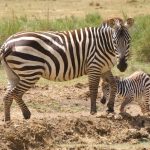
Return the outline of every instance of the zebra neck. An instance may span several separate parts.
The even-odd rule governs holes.
[[[115,55],[114,54],[115,51],[114,46],[112,38],[113,33],[113,29],[109,28],[111,27],[106,26],[102,26],[102,27],[95,28],[96,31],[95,31],[96,47],[97,49],[101,51],[107,53],[105,52],[109,52],[111,55]]]

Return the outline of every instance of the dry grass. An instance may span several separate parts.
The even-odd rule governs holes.
[[[104,18],[106,18],[116,16],[122,16],[122,12],[124,12],[129,16],[133,16],[146,14],[150,14],[150,0],[101,0],[100,2],[97,0],[25,0],[27,1],[21,0],[1,0],[0,7],[0,18],[7,17],[11,17],[14,15],[18,16],[22,16],[26,15],[30,18],[49,18],[47,19],[63,18],[66,16],[79,16],[81,17],[87,14],[97,12]]]

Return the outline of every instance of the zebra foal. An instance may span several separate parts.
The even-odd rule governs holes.
[[[123,113],[125,112],[125,106],[134,100],[137,100],[141,108],[143,114],[149,113],[150,111],[150,75],[142,71],[136,71],[128,77],[123,79],[119,78],[120,77],[115,77],[115,78],[117,85],[117,94],[120,98],[120,95],[123,99],[123,101],[120,108],[120,112]],[[103,95],[100,101],[101,101],[101,103],[105,104],[109,97],[110,93],[110,88],[108,83],[104,81],[101,82],[102,91]]]
[[[4,111],[5,121],[10,121],[10,108],[14,98],[20,107],[22,111],[23,115],[25,119],[29,119],[31,114],[29,110],[22,99],[23,94],[31,88],[41,77],[45,78],[49,80],[57,81],[61,81],[70,80],[78,77],[84,75],[88,75],[89,81],[89,86],[91,101],[91,114],[96,114],[96,100],[98,88],[100,77],[108,76],[113,84],[111,84],[113,88],[111,95],[111,99],[108,105],[108,110],[113,111],[113,108],[116,86],[113,81],[114,81],[112,74],[110,71],[113,66],[118,62],[117,68],[121,71],[125,71],[127,67],[127,63],[126,63],[129,51],[129,48],[131,39],[128,30],[128,28],[132,26],[134,21],[132,18],[129,18],[125,21],[119,18],[113,18],[106,21],[99,27],[88,27],[81,29],[71,31],[59,32],[28,32],[18,33],[11,36],[7,39],[1,47],[0,55],[2,64],[7,75],[8,81],[9,82],[6,94],[4,98]]]

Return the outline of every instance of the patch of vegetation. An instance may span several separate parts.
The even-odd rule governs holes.
[[[132,30],[132,54],[133,58],[137,61],[148,62],[150,62],[150,15],[146,15],[148,16],[139,16],[135,18],[135,24]]]
[[[7,83],[5,72],[1,66],[0,67],[0,81],[1,87],[4,85],[8,84]]]
[[[13,14],[12,18],[4,18],[0,20],[0,43],[3,43],[4,39],[5,40],[11,35],[17,32],[28,31],[40,31],[38,30],[47,31],[54,30],[61,31],[74,29],[91,26],[97,26],[101,23],[102,19],[100,15],[96,13],[92,14],[88,14],[83,18],[78,18],[74,16],[61,19],[52,20],[46,19],[39,19],[35,17],[34,19],[28,19],[28,17],[27,16],[17,17],[14,15]]]
[[[41,30],[45,31],[50,30],[58,30],[56,31],[70,30],[84,27],[93,26],[99,26],[102,21],[102,20],[101,16],[97,13],[93,13],[95,14],[88,14],[83,18],[75,17],[75,16],[63,18],[61,19],[49,20],[48,17],[44,19],[40,19],[35,17],[34,19],[30,19],[26,16],[18,17],[16,17],[13,13],[12,18],[4,18],[0,20],[0,42],[1,44],[5,40],[11,35],[17,32],[28,31],[37,31]],[[135,61],[140,61],[149,62],[150,60],[150,55],[149,51],[150,47],[150,41],[149,43],[150,37],[150,15],[146,15],[148,16],[139,16],[135,18],[135,24],[132,29],[131,31],[132,35],[132,50],[133,58],[137,60]],[[123,12],[123,16],[126,18],[125,14]]]

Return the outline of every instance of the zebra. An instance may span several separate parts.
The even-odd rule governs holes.
[[[142,71],[136,71],[128,77],[124,78],[114,77],[116,81],[117,85],[117,93],[116,97],[118,96],[123,98],[123,101],[120,108],[120,113],[124,113],[125,111],[125,106],[134,100],[138,100],[137,101],[141,108],[142,113],[145,114],[149,114],[150,108],[150,75]],[[109,97],[110,93],[110,87],[108,83],[107,84],[107,80],[103,80],[101,83],[102,93],[101,103],[105,104]]]
[[[112,18],[103,22],[100,27],[87,27],[79,29],[68,31],[57,31],[25,32],[17,33],[11,36],[5,41],[1,47],[0,59],[7,76],[8,80],[8,85],[6,93],[3,99],[4,103],[4,121],[10,121],[10,108],[14,98],[20,108],[25,119],[30,119],[31,113],[26,105],[22,99],[22,97],[30,88],[34,86],[37,81],[42,77],[49,80],[58,81],[62,81],[71,80],[80,76],[84,75],[88,75],[90,95],[91,99],[90,113],[93,115],[97,112],[96,107],[96,101],[98,88],[100,77],[107,76],[111,79],[110,83],[114,83],[113,76],[110,70],[116,63],[118,68],[121,72],[125,71],[127,67],[127,61],[131,39],[128,29],[132,26],[134,22],[134,18],[129,18],[125,20],[125,21],[119,18]],[[113,106],[115,94],[116,84],[111,84],[113,88],[111,93],[112,97],[108,106],[108,110],[113,111]]]

